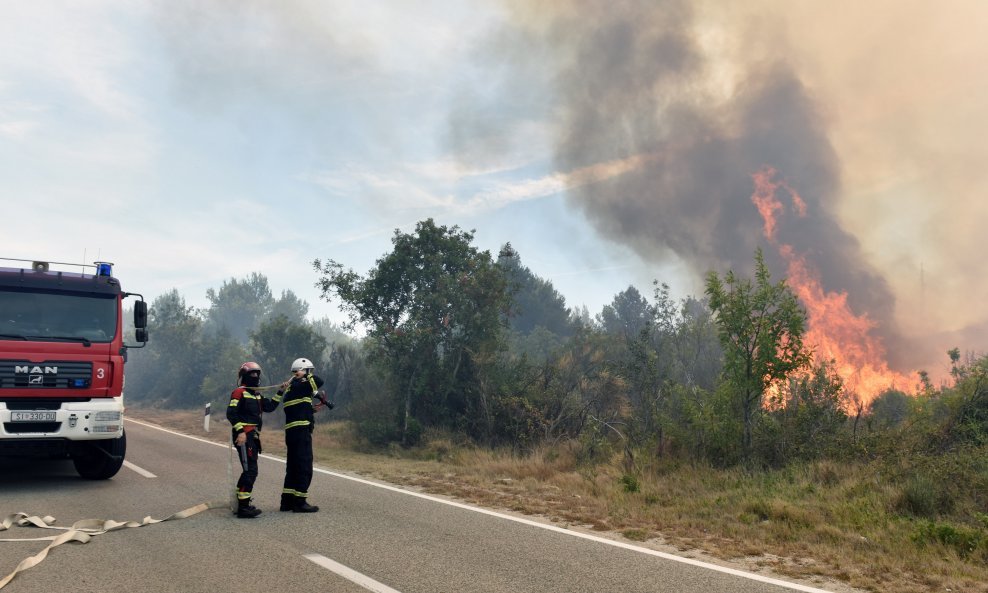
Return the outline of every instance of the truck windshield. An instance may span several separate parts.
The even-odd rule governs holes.
[[[78,340],[82,342],[110,342],[114,337],[117,324],[117,309],[115,295],[107,295],[0,289],[0,339]]]

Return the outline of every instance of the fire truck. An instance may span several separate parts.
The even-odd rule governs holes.
[[[124,462],[126,443],[123,422],[124,367],[129,349],[143,347],[148,340],[147,306],[141,294],[124,292],[108,261],[88,265],[0,258],[1,265],[17,262],[14,267],[0,267],[0,455],[71,458],[79,475],[89,480],[108,479],[116,474]],[[125,343],[123,314],[125,301],[133,296],[134,344]]]

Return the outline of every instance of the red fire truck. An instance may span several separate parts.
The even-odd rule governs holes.
[[[117,473],[124,461],[126,442],[123,424],[124,365],[129,348],[142,347],[147,343],[147,306],[141,294],[124,292],[107,261],[88,265],[0,258],[4,262],[20,262],[17,267],[0,267],[0,455],[69,457],[83,479],[108,479]],[[123,300],[133,296],[135,344],[124,343]],[[54,266],[80,271],[58,271]]]

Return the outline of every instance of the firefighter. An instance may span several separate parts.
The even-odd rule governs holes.
[[[277,400],[263,397],[256,388],[260,386],[261,368],[256,362],[244,362],[238,372],[238,387],[233,390],[227,412],[227,419],[231,422],[233,442],[236,447],[243,471],[237,483],[237,493],[238,506],[235,513],[238,518],[255,518],[262,511],[251,504],[253,486],[258,474],[258,456],[261,451],[260,432],[262,425],[262,412],[273,412],[279,404]]]
[[[317,512],[320,507],[308,504],[307,498],[313,472],[312,434],[314,427],[314,412],[324,406],[333,409],[333,404],[327,401],[325,392],[321,388],[324,382],[321,378],[313,374],[314,366],[308,358],[298,358],[292,364],[291,370],[294,377],[282,384],[275,399],[282,402],[285,415],[285,440],[287,448],[286,473],[279,511],[289,511],[303,513]]]

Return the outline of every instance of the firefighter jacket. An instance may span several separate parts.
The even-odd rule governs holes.
[[[278,398],[265,398],[259,392],[247,387],[242,386],[233,390],[227,412],[227,418],[231,424],[234,437],[242,432],[260,431],[262,424],[262,412],[271,412],[275,410],[278,404]]]
[[[303,426],[314,427],[314,414],[315,404],[314,399],[320,397],[319,389],[324,383],[322,379],[317,376],[311,374],[301,378],[293,377],[285,391],[279,391],[274,399],[282,402],[285,415],[285,429]]]

